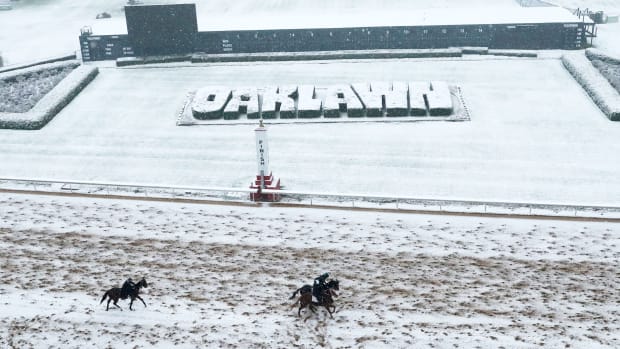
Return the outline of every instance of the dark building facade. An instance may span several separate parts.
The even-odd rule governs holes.
[[[574,21],[539,23],[524,21],[520,23],[423,25],[326,28],[242,30],[218,31],[197,31],[195,5],[157,5],[153,6],[127,6],[126,11],[128,34],[118,35],[96,35],[86,30],[80,36],[83,61],[92,61],[151,55],[179,55],[197,52],[211,54],[271,52],[292,52],[384,49],[425,49],[459,47],[487,47],[491,49],[581,49],[588,47],[588,40],[593,37],[594,23],[581,21],[575,16]]]

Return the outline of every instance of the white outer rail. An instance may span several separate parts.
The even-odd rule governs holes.
[[[431,198],[365,194],[351,194],[289,191],[285,190],[262,190],[263,194],[278,194],[282,196],[285,203],[297,203],[302,205],[348,207],[391,210],[404,211],[418,211],[433,212],[511,216],[529,216],[595,218],[614,220],[620,220],[620,206],[613,206],[567,203],[539,202],[486,201],[435,197]]]
[[[270,190],[264,189],[262,194],[279,194],[282,198],[281,203],[308,206],[351,208],[361,208],[404,211],[417,211],[451,213],[499,215],[593,218],[616,220],[620,220],[620,206],[612,206],[566,203],[539,202],[484,201],[447,198],[433,198],[361,194],[307,192],[283,190]],[[221,201],[251,203],[249,195],[258,191],[248,188],[210,187],[194,187],[165,185],[107,182],[99,182],[41,179],[0,178],[0,190],[11,191],[28,191],[44,193],[63,193],[67,195],[96,195],[137,198],[172,199],[194,200],[198,202]]]

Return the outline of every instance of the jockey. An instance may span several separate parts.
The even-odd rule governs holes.
[[[121,290],[121,299],[126,299],[131,291],[131,290],[135,288],[135,282],[134,284],[131,278],[128,278],[123,284]]]
[[[326,280],[329,276],[329,273],[325,273],[314,279],[314,285],[313,283],[312,293],[315,298],[316,298],[318,303],[321,303],[324,290],[327,288],[326,281]]]

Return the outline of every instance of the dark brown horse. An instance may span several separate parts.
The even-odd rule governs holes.
[[[300,295],[302,295],[306,293],[312,293],[313,289],[312,285],[307,284],[294,291],[293,295],[288,299],[294,299],[298,292]],[[339,290],[339,281],[337,280],[330,280],[325,286],[325,288],[330,288],[332,289]]]
[[[301,316],[301,310],[307,307],[314,313],[316,313],[316,306],[323,306],[325,308],[333,320],[333,313],[336,309],[333,298],[338,296],[336,290],[339,290],[339,280],[332,280],[327,283],[325,288],[322,293],[321,302],[313,302],[311,288],[308,289],[307,285],[295,291],[292,298],[296,295],[297,292],[300,292],[300,296],[297,301],[291,306],[296,306],[299,302],[298,316]]]
[[[106,309],[108,312],[110,303],[112,300],[113,305],[122,310],[122,309],[117,303],[119,299],[123,299],[127,299],[127,297],[121,298],[121,288],[114,287],[105,292],[100,302],[100,305],[107,297],[108,299]],[[146,304],[143,299],[139,296],[139,292],[141,288],[145,288],[148,286],[144,277],[138,282],[137,282],[133,288],[129,290],[128,297],[131,299],[129,307],[132,311],[132,305],[135,299],[139,299],[144,305],[146,308]]]

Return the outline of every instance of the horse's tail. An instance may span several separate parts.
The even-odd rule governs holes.
[[[106,291],[103,296],[100,302],[100,304],[103,303],[103,302],[106,298],[108,295],[109,291]]]
[[[295,298],[298,292],[300,292],[301,288],[300,288],[296,290],[295,290],[293,294],[289,299],[291,300]]]

